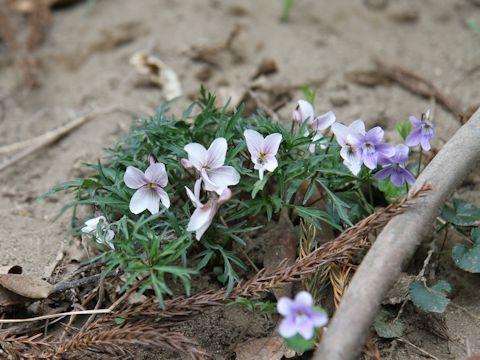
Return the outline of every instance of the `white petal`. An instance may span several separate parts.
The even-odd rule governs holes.
[[[216,138],[212,143],[209,148],[207,152],[207,163],[210,168],[216,168],[221,166],[224,164],[227,150],[227,141],[223,138]]]
[[[145,177],[143,172],[137,168],[133,166],[128,166],[124,175],[124,181],[128,188],[137,189],[141,187],[147,183],[148,182],[146,178]]]
[[[95,229],[87,226],[81,228],[81,232],[86,234],[90,234],[95,231]]]
[[[228,166],[222,166],[215,169],[209,170],[207,172],[209,180],[217,187],[214,189],[209,189],[206,183],[206,189],[210,191],[216,191],[218,195],[221,195],[222,193],[227,187],[238,184],[240,179],[240,175],[234,167]]]
[[[259,154],[262,150],[264,139],[262,135],[256,131],[254,130],[248,129],[244,131],[244,136],[246,140],[246,144],[249,151],[251,155],[252,159],[257,158]]]
[[[159,207],[160,197],[155,190],[145,186],[137,190],[132,197],[129,207],[131,212],[135,214],[138,214],[142,212],[147,209],[153,214],[157,213],[159,211]]]
[[[264,164],[264,168],[269,171],[272,172],[278,167],[278,162],[276,158],[274,157],[268,157]]]
[[[196,143],[190,143],[185,146],[184,149],[188,154],[188,159],[193,166],[199,171],[201,171],[202,167],[206,164],[207,160],[207,151],[203,145]]]
[[[262,180],[264,176],[264,166],[262,165],[258,167],[259,173],[259,179]]]
[[[211,223],[211,219],[213,219],[213,216],[211,216],[211,204],[207,204],[207,205],[201,208],[197,208],[193,213],[191,217],[187,226],[187,231],[196,231],[206,224],[210,224]]]
[[[330,111],[326,113],[319,116],[315,119],[315,128],[317,132],[326,129],[336,122],[336,117],[334,113]]]
[[[342,147],[346,145],[347,137],[348,131],[349,133],[349,128],[346,126],[340,123],[334,123],[332,126],[332,130],[339,145],[343,146]]]
[[[145,172],[145,176],[148,181],[159,185],[164,188],[168,183],[168,177],[165,166],[163,163],[154,163],[147,168]]]
[[[269,135],[265,138],[263,147],[264,151],[267,155],[271,155],[275,156],[278,152],[279,146],[282,140],[282,135],[278,133],[274,133]]]
[[[311,294],[305,291],[298,292],[294,299],[294,302],[296,306],[307,307],[307,308],[312,306],[313,304],[313,299]]]
[[[93,218],[86,221],[85,223],[86,227],[96,230],[97,226],[100,221],[104,222],[106,225],[106,218],[103,216],[100,216]]]
[[[277,312],[284,316],[288,316],[292,311],[291,309],[293,305],[293,301],[287,297],[282,297],[278,300],[277,305]]]
[[[168,209],[170,206],[170,200],[168,195],[165,190],[164,190],[160,187],[153,188],[157,193],[163,206]]]
[[[365,135],[365,126],[364,122],[360,119],[357,119],[350,124],[348,128],[350,132],[357,133],[361,133],[359,134]]]
[[[312,121],[314,118],[314,111],[312,105],[307,101],[303,100],[299,100],[298,102],[299,110],[301,115],[302,121],[303,122],[308,119],[308,120]]]

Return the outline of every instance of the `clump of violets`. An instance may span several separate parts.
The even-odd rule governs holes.
[[[422,120],[417,119],[415,116],[410,116],[409,119],[414,128],[411,133],[407,136],[406,141],[406,145],[410,147],[414,147],[420,144],[423,150],[427,151],[431,150],[430,139],[435,136],[435,131],[433,123],[429,119],[430,114],[430,110],[426,110],[428,111],[422,116]]]
[[[358,149],[360,155],[364,165],[370,169],[375,169],[377,166],[379,157],[387,158],[393,156],[395,151],[392,145],[383,143],[382,142],[384,135],[384,130],[378,126],[371,129],[367,132],[365,134],[357,133],[351,135],[351,144]]]
[[[87,235],[91,236],[95,236],[97,243],[102,244],[106,243],[111,249],[115,249],[112,241],[115,236],[114,230],[108,229],[108,222],[104,216],[99,216],[94,218],[90,219],[85,222],[85,226],[81,228],[81,232]],[[98,229],[100,229],[100,234],[98,230]]]
[[[338,143],[341,147],[340,155],[344,159],[343,163],[355,176],[360,172],[362,164],[362,157],[359,148],[354,145],[355,140],[354,135],[365,136],[365,125],[363,121],[359,119],[351,123],[348,127],[340,123],[336,123],[332,125],[332,130]]]
[[[389,177],[391,182],[397,187],[402,187],[405,182],[410,185],[414,184],[415,179],[414,175],[406,168],[406,163],[408,160],[409,149],[405,144],[400,144],[395,146],[395,151],[394,155],[388,158],[383,158],[379,160],[381,164],[385,165],[385,167],[374,175],[377,179],[381,180],[385,179]]]
[[[303,291],[297,294],[293,300],[286,297],[280,298],[277,304],[277,311],[284,317],[280,324],[278,331],[283,338],[290,338],[298,334],[302,336],[306,340],[312,339],[316,328],[319,328],[327,324],[328,320],[328,316],[325,312],[316,310],[313,303],[313,299],[310,293]]]
[[[269,135],[264,138],[261,134],[254,130],[248,129],[244,131],[244,136],[246,140],[246,144],[251,156],[251,159],[254,164],[254,168],[259,171],[259,177],[262,181],[265,170],[272,172],[279,166],[276,157],[282,139],[282,135],[278,133],[274,133]]]
[[[146,169],[145,173],[133,166],[128,166],[124,175],[124,181],[127,186],[132,189],[136,189],[136,191],[132,197],[129,206],[130,211],[135,214],[139,214],[148,209],[151,214],[155,214],[159,212],[159,207],[160,201],[166,208],[170,208],[170,200],[167,194],[163,188],[168,184],[168,176],[164,164],[155,162],[154,160],[150,160],[150,166]]]

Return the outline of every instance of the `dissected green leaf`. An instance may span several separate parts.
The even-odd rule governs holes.
[[[401,137],[405,140],[411,131],[412,129],[412,125],[410,121],[409,120],[405,120],[407,121],[400,122],[396,124],[395,128]]]
[[[442,211],[442,217],[448,222],[454,225],[459,226],[480,226],[480,209],[473,204],[472,204],[460,199],[452,199],[451,204],[447,204]]]
[[[384,309],[382,309],[377,315],[374,322],[374,328],[376,332],[380,337],[389,339],[393,338],[397,338],[403,336],[405,329],[405,325],[403,321],[399,319],[395,320],[396,315]]]
[[[384,180],[378,181],[378,189],[382,192],[384,193],[386,200],[390,203],[392,203],[402,198],[406,195],[406,187],[404,186],[399,188],[394,185],[390,180],[386,179]]]
[[[446,310],[449,300],[446,296],[452,290],[450,285],[446,280],[441,280],[431,287],[427,287],[422,281],[415,280],[410,283],[410,297],[415,306],[416,306],[422,310],[429,312],[442,313]]]
[[[471,230],[471,237],[474,243],[474,245],[470,248],[463,244],[457,244],[453,247],[452,252],[452,257],[456,265],[462,269],[469,272],[476,273],[480,273],[480,228],[476,228]]]

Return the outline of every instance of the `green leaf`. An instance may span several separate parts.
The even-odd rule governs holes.
[[[269,175],[265,175],[262,180],[258,180],[254,185],[254,187],[252,191],[252,199],[254,199],[258,193],[259,191],[263,190],[263,189],[267,182],[269,178]]]
[[[285,341],[288,347],[294,350],[299,353],[302,353],[306,351],[314,348],[318,332],[316,331],[315,330],[315,335],[310,339],[309,340],[305,340],[302,336],[298,334],[292,337],[288,338],[284,338]]]
[[[306,100],[311,104],[313,105],[315,97],[316,97],[316,91],[313,89],[305,85],[306,86],[302,86],[302,91],[304,95]]]
[[[409,120],[408,120],[401,122],[397,123],[395,127],[400,136],[405,140],[411,131],[412,129],[412,125]]]
[[[401,187],[399,188],[394,185],[390,180],[386,179],[384,180],[378,181],[378,189],[382,192],[384,193],[386,200],[390,203],[392,203],[402,198],[406,195],[407,191],[406,190],[406,186]]]
[[[405,323],[400,319],[395,320],[395,315],[389,311],[382,309],[377,315],[374,322],[374,328],[377,333],[380,337],[389,339],[396,338],[403,336],[405,329]]]
[[[114,317],[114,322],[118,325],[122,325],[124,324],[126,320],[124,318],[116,317],[115,319]]]
[[[321,220],[327,223],[333,227],[341,231],[343,230],[338,224],[334,222],[330,215],[326,212],[313,208],[306,207],[300,206],[294,206],[296,213],[301,217],[309,223],[314,224],[317,228],[321,229],[321,226],[318,220]]]
[[[442,313],[446,310],[449,300],[446,296],[451,290],[450,284],[446,280],[441,280],[431,287],[427,287],[422,281],[415,280],[410,283],[409,290],[411,299],[415,306],[424,311],[438,313]]]
[[[460,268],[466,271],[473,273],[480,273],[480,228],[475,228],[471,230],[471,237],[474,243],[474,244],[471,248],[467,248],[464,244],[457,244],[453,247],[452,252],[452,257],[456,265]]]
[[[451,204],[447,204],[442,211],[442,217],[448,222],[454,225],[459,226],[480,226],[480,209],[474,205],[460,199],[452,199]]]

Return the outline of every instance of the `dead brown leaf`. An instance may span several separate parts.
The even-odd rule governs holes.
[[[32,299],[44,299],[48,297],[54,290],[54,286],[43,280],[35,277],[18,274],[8,273],[10,274],[0,274],[0,286],[21,296]]]
[[[251,79],[254,80],[263,75],[270,75],[275,73],[278,71],[278,67],[276,61],[270,58],[264,58],[260,63],[255,73],[252,77]]]
[[[295,351],[288,348],[283,339],[278,336],[274,336],[270,337],[266,337],[258,339],[254,339],[237,345],[234,349],[236,355],[236,360],[279,360],[283,358],[291,358],[296,355]]]
[[[356,84],[368,87],[375,87],[381,85],[388,85],[392,83],[385,74],[378,70],[355,70],[347,73],[346,75],[346,79]]]

